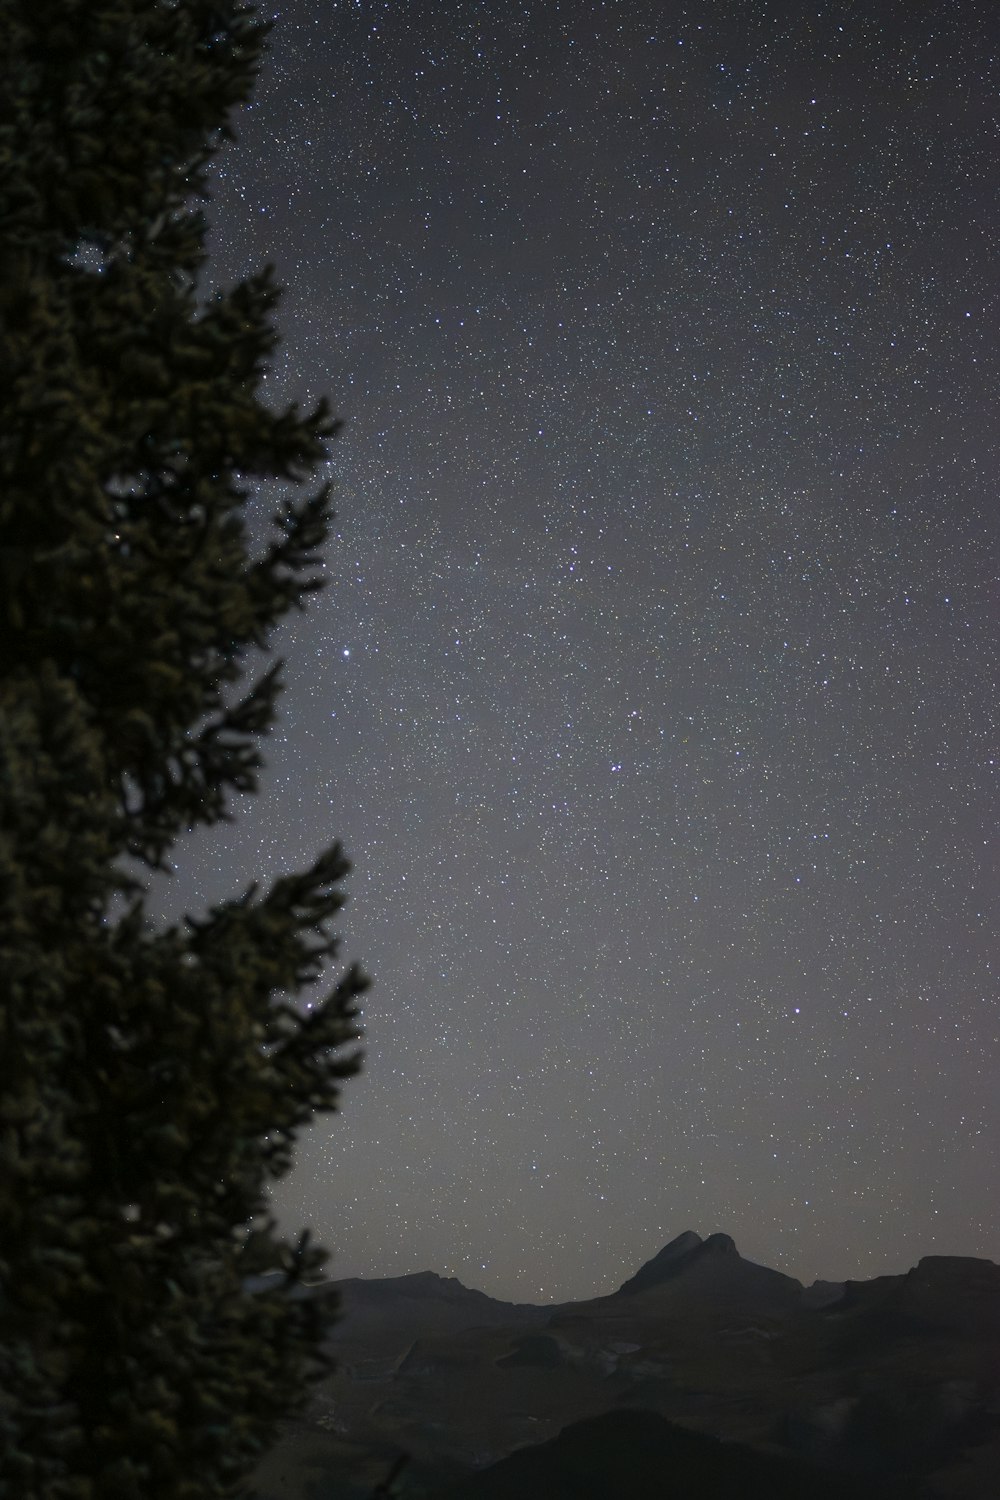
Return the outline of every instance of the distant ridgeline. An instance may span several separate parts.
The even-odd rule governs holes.
[[[262,1500],[306,1500],[323,1451],[352,1494],[370,1493],[385,1473],[386,1455],[405,1456],[412,1493],[452,1500],[589,1500],[675,1500],[709,1497],[814,1500],[932,1500],[997,1500],[1000,1493],[1000,1266],[959,1257],[927,1257],[906,1274],[861,1282],[803,1284],[741,1257],[729,1235],[687,1232],[675,1238],[614,1292],[594,1299],[543,1306],[506,1303],[432,1273],[336,1282],[343,1314],[328,1343],[338,1369],[318,1388],[306,1421],[313,1432],[305,1448],[300,1424],[255,1478]]]

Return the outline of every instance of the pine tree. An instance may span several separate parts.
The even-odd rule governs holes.
[[[230,0],[0,0],[0,1436],[0,1493],[8,1500],[192,1500],[233,1493],[319,1369],[330,1301],[290,1295],[327,1257],[307,1242],[283,1243],[267,1210],[266,1186],[290,1168],[295,1133],[317,1112],[335,1109],[341,1080],[356,1069],[357,1001],[366,981],[352,968],[311,1011],[293,1002],[338,952],[331,929],[347,864],[335,846],[308,869],[159,931],[146,913],[147,885],[183,832],[227,818],[233,794],[254,789],[280,683],[276,666],[247,687],[248,656],[320,585],[318,552],[330,524],[328,489],[306,494],[334,430],[327,408],[270,410],[258,389],[271,350],[277,291],[269,268],[228,291],[201,298],[208,165],[254,81],[268,29]],[[245,508],[254,484],[286,495],[263,544],[252,543]],[[249,1273],[277,1266],[287,1274],[263,1294],[244,1290]]]

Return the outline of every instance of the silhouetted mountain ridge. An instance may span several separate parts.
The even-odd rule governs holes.
[[[492,1297],[477,1289],[468,1287],[456,1277],[443,1277],[432,1271],[423,1271],[399,1276],[372,1280],[361,1278],[347,1278],[336,1283],[342,1293],[355,1298],[372,1299],[407,1298],[443,1302],[510,1307],[515,1305]]]
[[[694,1477],[684,1500],[736,1494],[725,1475],[758,1471],[774,1494],[793,1493],[802,1473],[815,1476],[807,1492],[856,1499],[867,1492],[949,1500],[996,1500],[1000,1453],[1000,1265],[965,1257],[929,1256],[902,1275],[812,1286],[743,1258],[729,1234],[686,1231],[670,1241],[614,1291],[592,1299],[544,1306],[507,1303],[430,1271],[380,1279],[348,1278],[337,1283],[343,1314],[328,1343],[339,1368],[319,1386],[310,1411],[254,1478],[261,1500],[305,1500],[321,1468],[323,1500],[355,1500],[376,1488],[393,1454],[409,1454],[414,1494],[444,1494],[449,1481],[463,1480],[455,1495],[559,1494],[593,1463],[595,1475],[628,1470],[627,1431],[646,1444],[654,1479],[657,1462]],[[347,1475],[343,1487],[327,1478],[334,1471]],[[510,1454],[518,1461],[493,1469]]]
[[[723,1262],[730,1273],[737,1265],[760,1273],[773,1286],[783,1283],[790,1291],[793,1287],[801,1292],[801,1283],[780,1273],[745,1260],[740,1256],[733,1238],[723,1233],[713,1233],[703,1240],[696,1232],[688,1230],[672,1240],[620,1287],[616,1295],[628,1296],[654,1288],[696,1271],[706,1273],[718,1281]]]

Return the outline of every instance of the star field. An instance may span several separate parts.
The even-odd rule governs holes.
[[[262,790],[228,827],[179,847],[169,906],[181,911],[301,865],[336,836],[354,861],[344,947],[376,976],[365,1011],[367,1073],[345,1089],[343,1113],[311,1127],[274,1201],[289,1232],[309,1222],[335,1254],[333,1274],[378,1276],[432,1268],[500,1296],[539,1301],[608,1291],[682,1229],[732,1233],[743,1253],[808,1280],[898,1272],[929,1252],[1000,1257],[1000,1016],[997,989],[996,692],[998,645],[996,105],[1000,24],[992,5],[529,3],[289,3],[278,13],[263,74],[215,173],[211,275],[224,285],[272,260],[285,287],[269,399],[330,397],[345,426],[331,454],[339,514],[325,592],[277,640],[289,683]]]

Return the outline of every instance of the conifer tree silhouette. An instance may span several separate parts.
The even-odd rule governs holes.
[[[259,396],[278,293],[270,269],[200,301],[207,167],[255,80],[267,30],[246,6],[216,0],[0,0],[0,1220],[0,1493],[14,1500],[193,1500],[233,1493],[317,1372],[332,1300],[291,1295],[327,1258],[306,1239],[284,1244],[267,1212],[266,1185],[290,1168],[295,1133],[317,1112],[335,1110],[341,1081],[357,1069],[358,999],[367,981],[352,967],[311,1010],[292,1003],[338,953],[330,923],[341,906],[345,858],[333,846],[309,868],[161,931],[146,917],[146,873],[163,870],[179,836],[227,817],[233,793],[253,790],[280,683],[277,664],[247,686],[247,658],[320,585],[319,552],[331,522],[327,487],[306,494],[336,429],[326,408],[271,410]],[[278,485],[284,497],[262,550],[251,545],[244,508],[254,484]],[[248,1274],[277,1266],[287,1274],[258,1295],[244,1289]]]

